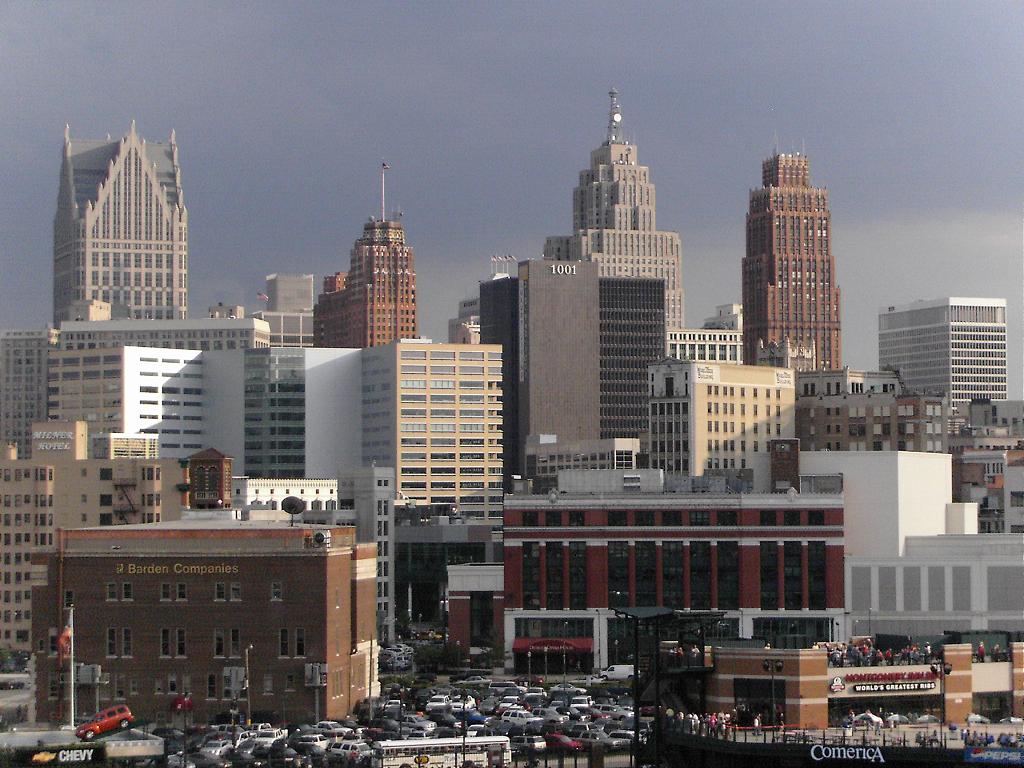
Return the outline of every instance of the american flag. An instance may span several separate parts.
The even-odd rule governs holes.
[[[391,167],[386,161],[382,161],[382,170],[387,170],[391,169]]]
[[[263,292],[258,292],[257,297],[261,300],[265,302],[269,302],[270,298],[268,295]]]

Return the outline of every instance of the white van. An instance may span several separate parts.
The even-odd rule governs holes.
[[[515,709],[504,712],[501,716],[502,721],[525,727],[529,723],[535,723],[539,724],[544,721],[532,713],[524,709]]]
[[[615,665],[611,665],[601,672],[601,677],[607,680],[627,680],[632,678],[634,674],[634,666],[626,664],[619,664]]]

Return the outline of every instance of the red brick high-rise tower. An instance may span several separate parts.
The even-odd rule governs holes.
[[[838,369],[842,366],[840,324],[840,295],[831,248],[831,225],[827,189],[810,186],[809,160],[804,154],[776,154],[763,162],[762,188],[751,190],[746,226],[746,254],[742,263],[744,328],[744,361],[755,363],[759,346],[790,339],[790,343],[814,347],[815,368]]]
[[[351,253],[351,264],[348,273],[339,273],[327,279],[314,311],[314,346],[360,348],[382,345],[399,339],[418,338],[416,287],[413,249],[405,243],[404,229],[399,221],[372,219],[364,225],[363,236],[357,240]]]

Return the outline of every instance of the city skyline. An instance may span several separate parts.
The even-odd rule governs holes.
[[[1002,96],[1002,85],[1024,70],[1013,30],[1020,28],[1021,8],[996,2],[928,14],[909,6],[835,9],[794,3],[737,14],[696,6],[651,6],[630,21],[649,58],[616,44],[618,14],[612,5],[595,5],[584,16],[567,9],[450,9],[449,15],[398,6],[378,13],[351,8],[352,24],[341,26],[338,11],[312,5],[298,7],[283,38],[270,5],[245,15],[230,9],[178,14],[166,20],[181,48],[153,54],[146,13],[126,14],[119,33],[86,11],[14,6],[3,48],[0,93],[18,106],[2,124],[4,190],[0,193],[0,248],[6,268],[0,291],[0,327],[41,327],[51,314],[42,270],[51,252],[60,134],[68,121],[75,136],[122,135],[134,117],[143,136],[161,137],[176,128],[189,204],[193,315],[218,301],[253,305],[264,275],[275,271],[331,274],[344,257],[352,232],[377,207],[376,173],[382,156],[394,167],[388,198],[405,209],[404,225],[416,247],[424,334],[443,340],[445,321],[486,272],[489,254],[511,252],[521,259],[540,257],[545,235],[565,231],[567,186],[605,131],[607,88],[617,86],[635,139],[658,178],[661,228],[681,232],[688,326],[709,314],[715,305],[739,300],[744,216],[751,169],[777,149],[808,152],[832,199],[835,254],[844,295],[844,358],[855,368],[875,365],[874,314],[880,306],[945,295],[980,295],[1009,299],[1010,395],[1020,393],[1020,148],[1011,128],[1020,122],[1020,105]],[[586,40],[603,55],[586,67],[547,41],[569,33]],[[379,27],[406,43],[380,52],[353,31]],[[434,46],[435,34],[458,13],[460,33],[449,46]],[[308,39],[309,56],[285,55],[291,41]],[[819,34],[807,39],[802,21],[813,8]],[[222,28],[236,28],[238,36],[227,42],[211,37]],[[89,54],[106,46],[119,51],[111,60]],[[79,62],[74,69],[51,66],[62,58]],[[257,57],[258,46],[272,43],[270,57]],[[500,29],[502,50],[487,44]],[[150,88],[157,73],[167,90]]]

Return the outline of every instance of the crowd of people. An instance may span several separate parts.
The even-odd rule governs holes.
[[[828,654],[828,664],[832,667],[855,667],[929,664],[941,658],[940,648],[934,649],[928,641],[923,644],[911,643],[896,651],[891,648],[881,649],[875,647],[871,638],[865,638],[856,642],[842,643],[825,643],[818,646],[824,647]]]
[[[990,733],[974,731],[968,732],[965,728],[961,732],[962,739],[966,747],[986,747],[997,746],[1005,748],[1019,748],[1024,747],[1024,735],[1013,733],[1001,733],[996,736]]]
[[[909,643],[897,650],[890,648],[883,649],[875,647],[872,638],[862,638],[855,642],[841,643],[820,643],[816,647],[825,649],[828,654],[828,664],[832,667],[856,667],[930,664],[942,659],[941,646],[932,646],[930,642],[920,643]],[[990,651],[986,647],[984,641],[979,641],[976,646],[972,655],[974,661],[979,663],[1005,661],[1009,661],[1009,652],[996,643]]]

